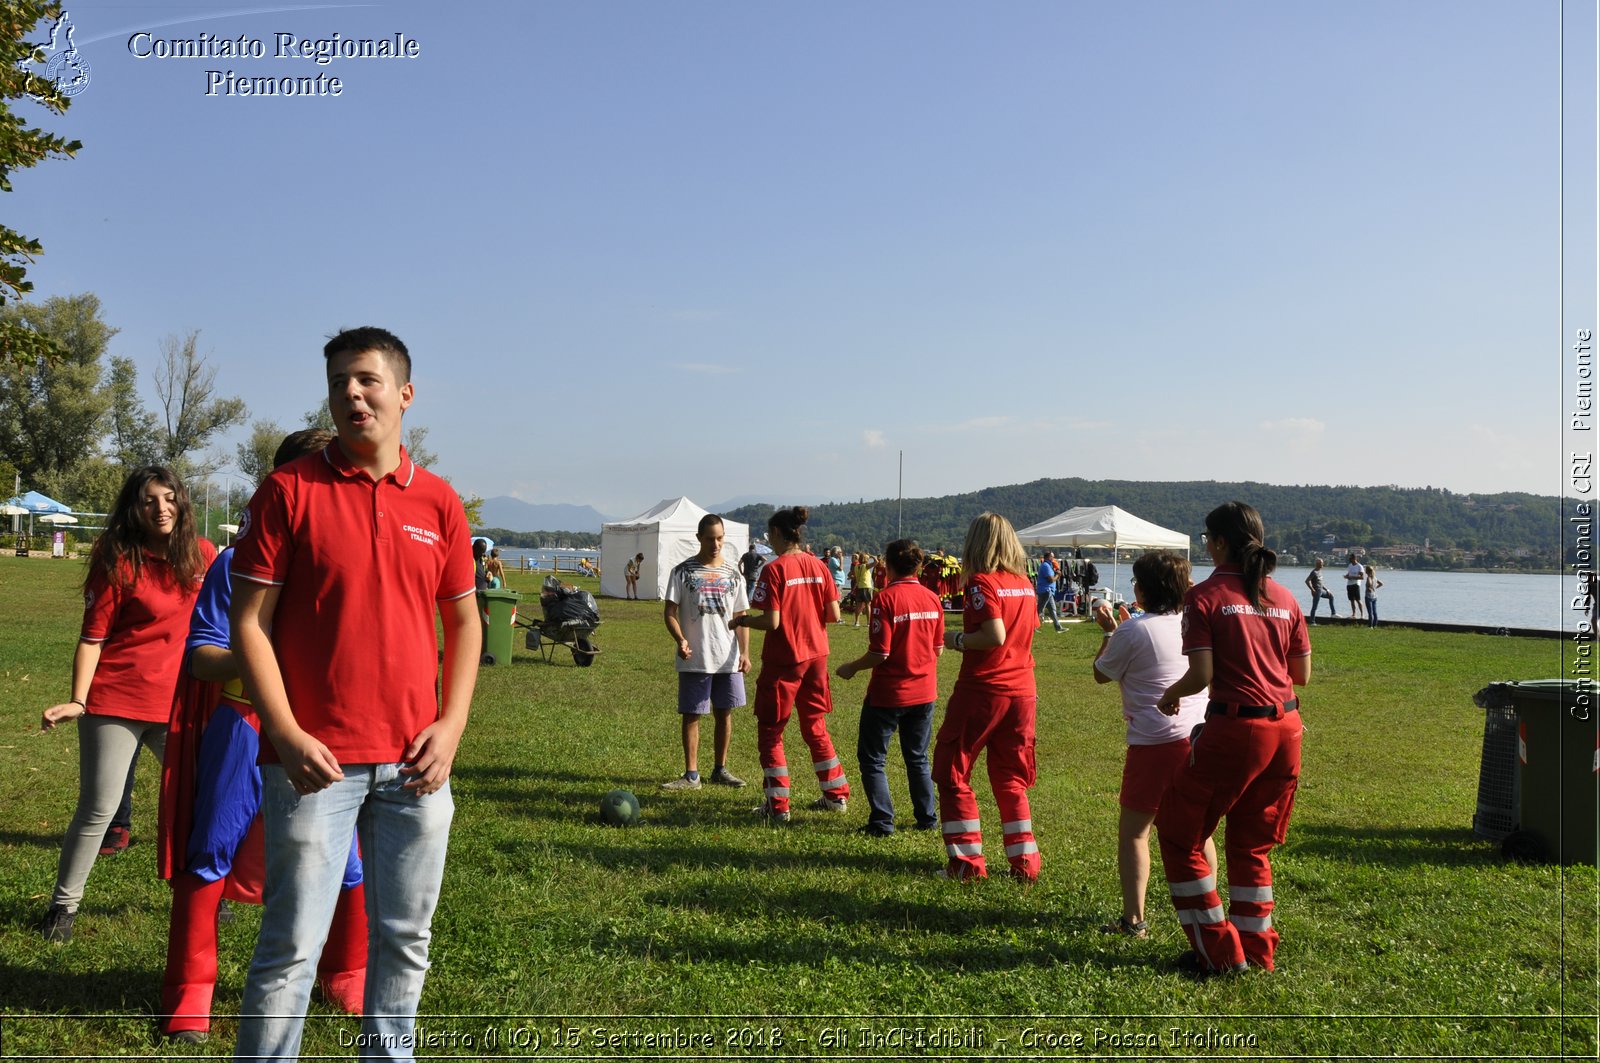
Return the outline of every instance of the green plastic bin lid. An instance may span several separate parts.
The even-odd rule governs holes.
[[[477,592],[481,596],[486,599],[518,601],[521,597],[518,591],[501,588],[495,589],[487,589]]]

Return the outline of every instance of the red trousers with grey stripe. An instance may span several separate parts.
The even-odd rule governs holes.
[[[813,768],[824,796],[841,800],[849,797],[850,789],[827,728],[826,717],[832,708],[827,665],[827,656],[787,666],[763,666],[758,678],[754,709],[758,724],[758,751],[764,777],[764,795],[772,812],[789,811],[790,789],[783,734],[791,714],[798,714],[801,733],[811,753]]]
[[[1040,857],[1033,832],[1027,791],[1036,780],[1034,745],[1036,698],[1005,695],[957,687],[948,702],[945,718],[935,740],[932,771],[939,795],[939,808],[948,858],[947,871],[952,878],[986,877],[978,806],[969,782],[979,753],[987,749],[987,770],[1002,824],[1005,852],[1013,874],[1028,881],[1038,878]]]
[[[1279,937],[1271,921],[1274,908],[1269,852],[1286,837],[1301,764],[1302,721],[1298,711],[1274,718],[1244,719],[1218,715],[1209,717],[1193,749],[1193,758],[1164,799],[1155,821],[1165,872],[1180,922],[1201,961],[1216,971],[1234,968],[1244,961],[1272,971]],[[1227,823],[1225,846],[1230,899],[1226,915],[1203,846],[1225,816]]]

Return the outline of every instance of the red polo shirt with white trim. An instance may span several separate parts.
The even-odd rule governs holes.
[[[793,664],[826,656],[829,650],[826,628],[829,603],[839,600],[838,590],[830,572],[816,557],[802,551],[778,555],[765,566],[750,596],[751,608],[764,611],[779,610],[779,630],[765,634],[761,658],[764,666]]]
[[[937,661],[944,634],[944,617],[941,600],[913,578],[905,577],[894,581],[876,595],[872,603],[867,649],[869,653],[886,655],[888,659],[872,669],[865,702],[875,707],[892,708],[929,704],[937,699]]]
[[[252,498],[237,540],[232,577],[282,587],[272,625],[272,640],[291,708],[299,726],[322,742],[340,763],[391,763],[401,761],[409,741],[438,718],[439,643],[434,622],[437,604],[474,594],[475,585],[469,532],[461,500],[444,480],[416,466],[402,448],[399,468],[376,482],[349,462],[336,440],[321,453],[304,456],[274,471]],[[276,751],[263,740],[262,762],[278,762]]]
[[[1183,616],[1183,652],[1211,651],[1213,664],[1210,698],[1233,704],[1264,706],[1284,703],[1295,696],[1287,663],[1289,658],[1311,655],[1307,626],[1294,595],[1269,577],[1262,581],[1259,606],[1251,606],[1246,596],[1242,571],[1235,565],[1219,565],[1211,576],[1186,592]]]
[[[964,594],[963,631],[970,635],[991,619],[1001,619],[1007,639],[1000,647],[984,650],[965,650],[956,686],[960,689],[978,690],[1014,697],[1036,697],[1035,663],[1031,650],[1034,632],[1038,628],[1037,597],[1032,582],[1025,577],[1004,571],[969,573]]]
[[[109,580],[98,567],[92,569],[87,583],[80,641],[103,645],[86,700],[86,713],[162,723],[170,716],[172,699],[179,678],[190,614],[201,583],[186,587],[178,584],[167,561],[145,555],[138,579],[124,586]],[[216,558],[215,546],[203,538],[197,541],[206,567]],[[131,567],[125,560],[120,567],[125,581],[131,572]]]

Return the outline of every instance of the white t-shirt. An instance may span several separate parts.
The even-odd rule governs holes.
[[[679,623],[691,650],[689,659],[675,657],[678,672],[729,673],[737,671],[740,658],[736,634],[728,628],[728,621],[734,614],[748,610],[749,605],[745,583],[737,567],[720,557],[712,565],[702,565],[692,557],[673,567],[666,584],[665,601],[677,603]]]
[[[1348,584],[1354,584],[1364,579],[1364,567],[1358,563],[1352,563],[1347,568],[1345,576]]]
[[[1101,674],[1120,683],[1124,716],[1128,723],[1126,741],[1131,745],[1157,745],[1188,737],[1194,726],[1204,720],[1208,696],[1203,692],[1182,699],[1176,716],[1164,716],[1155,705],[1163,693],[1187,672],[1188,662],[1182,651],[1181,613],[1163,614],[1139,614],[1120,624],[1094,666]]]

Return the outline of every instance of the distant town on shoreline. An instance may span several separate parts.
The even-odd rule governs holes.
[[[1268,530],[1268,543],[1286,564],[1309,564],[1314,558],[1339,559],[1354,551],[1384,567],[1411,570],[1557,572],[1572,564],[1571,547],[1562,542],[1566,514],[1560,497],[1521,493],[1463,494],[1436,487],[1282,485],[1211,481],[1155,482],[1058,478],[930,498],[886,499],[810,506],[809,540],[813,545],[870,548],[902,534],[919,539],[925,548],[958,551],[971,517],[984,510],[1000,512],[1020,528],[1077,506],[1117,505],[1139,517],[1193,536],[1196,550],[1205,513],[1222,501],[1239,498],[1260,509]],[[488,526],[481,530],[505,546],[528,549],[598,547],[601,531],[597,523],[586,528],[548,531]],[[729,508],[723,515],[761,530],[774,508],[791,503],[781,500]],[[492,523],[497,512],[494,498],[485,503],[486,523]]]

